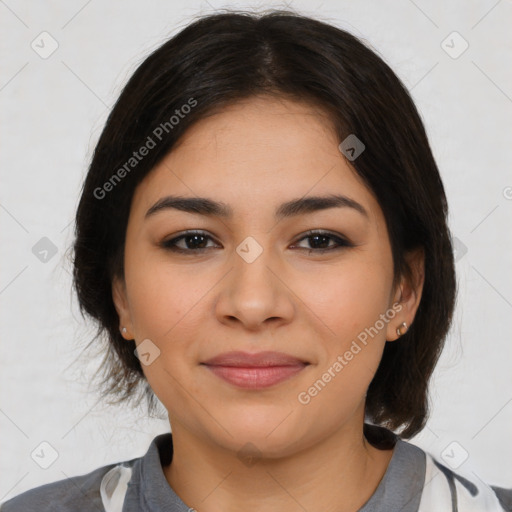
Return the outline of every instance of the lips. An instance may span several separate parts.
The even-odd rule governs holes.
[[[224,353],[207,360],[202,364],[216,376],[235,386],[247,389],[263,389],[277,384],[294,376],[305,368],[309,363],[293,356],[284,353],[267,351],[257,353],[235,352]]]
[[[245,367],[258,367],[281,366],[288,366],[307,363],[307,362],[293,356],[284,353],[268,351],[255,353],[250,353],[238,351],[224,353],[207,360],[203,364],[214,366]]]

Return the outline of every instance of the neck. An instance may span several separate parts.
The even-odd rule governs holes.
[[[195,435],[178,423],[173,425],[173,442],[174,450],[172,463],[163,468],[167,481],[184,503],[200,512],[255,511],[273,511],[320,510],[327,512],[352,512],[362,507],[375,491],[386,470],[393,453],[392,449],[380,450],[372,446],[363,436],[362,420],[357,428],[350,425],[341,428],[329,437],[303,450],[281,458],[258,458],[241,460],[240,455],[213,444],[210,440]]]

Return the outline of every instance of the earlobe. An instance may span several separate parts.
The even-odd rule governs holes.
[[[424,251],[422,247],[408,253],[405,257],[407,266],[407,270],[402,276],[400,283],[395,292],[394,300],[393,304],[399,304],[400,308],[399,312],[395,317],[395,323],[390,322],[388,325],[386,341],[395,341],[407,332],[413,322],[420,303],[423,289],[424,279]]]
[[[133,339],[132,332],[132,325],[129,312],[126,290],[126,286],[124,280],[116,276],[112,282],[112,296],[115,308],[119,316],[120,328],[120,332],[125,339]]]

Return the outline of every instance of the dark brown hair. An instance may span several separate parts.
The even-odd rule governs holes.
[[[147,397],[150,414],[157,403],[134,353],[135,341],[125,341],[119,331],[119,320],[112,298],[112,278],[123,274],[125,232],[132,198],[136,187],[173,147],[192,124],[238,100],[266,94],[316,105],[329,115],[340,142],[353,133],[366,145],[364,152],[350,163],[377,199],[386,219],[393,255],[395,280],[408,270],[404,257],[409,250],[422,246],[425,256],[425,279],[422,298],[413,325],[398,342],[386,344],[381,363],[369,387],[366,403],[366,417],[373,423],[400,431],[400,437],[409,438],[424,427],[428,412],[428,383],[441,351],[452,317],[456,287],[451,241],[447,223],[447,205],[444,190],[421,119],[406,88],[384,61],[356,37],[330,24],[289,11],[273,11],[261,14],[230,11],[201,17],[190,24],[148,56],[131,76],[110,114],[96,147],[83,188],[76,216],[76,238],[74,244],[74,283],[81,310],[97,321],[97,334],[91,342],[102,339],[107,345],[101,367],[103,397],[113,396],[119,402]],[[142,159],[129,160],[148,140],[148,136],[157,143]],[[187,104],[194,107],[181,110]]]

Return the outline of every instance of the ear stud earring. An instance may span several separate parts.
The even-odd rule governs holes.
[[[396,330],[398,337],[400,337],[407,332],[408,328],[406,322],[403,322]]]

